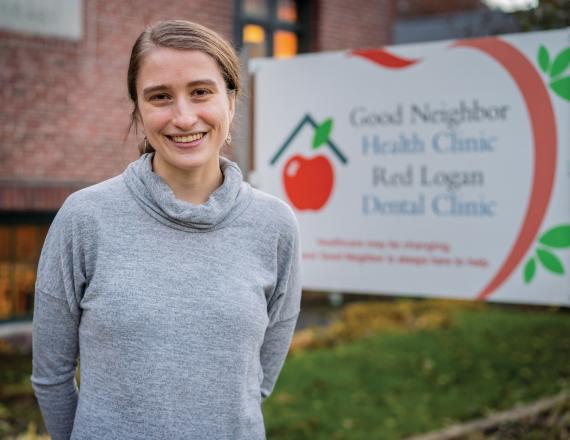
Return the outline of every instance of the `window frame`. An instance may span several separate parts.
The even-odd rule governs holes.
[[[273,39],[275,32],[280,30],[292,32],[297,35],[298,43],[298,53],[306,53],[309,49],[309,31],[308,27],[309,19],[309,1],[305,0],[295,0],[297,8],[298,21],[293,23],[280,20],[277,16],[277,0],[264,0],[268,8],[268,17],[258,17],[247,15],[243,8],[243,0],[234,0],[235,15],[234,38],[236,49],[241,52],[243,45],[243,30],[245,26],[250,24],[261,26],[266,33],[265,48],[268,57],[274,57],[274,48]]]
[[[0,211],[0,226],[6,227],[33,226],[37,228],[47,227],[48,230],[55,217],[56,211],[52,212]],[[28,321],[32,317],[33,310],[28,310],[23,313],[13,313],[5,317],[0,317],[0,323],[24,321]],[[17,264],[16,250],[17,246],[15,233],[9,235],[8,250],[8,258],[4,261],[9,264]],[[39,261],[39,254],[43,246],[43,240],[40,244],[38,240],[38,260],[34,262],[36,274]],[[10,274],[11,278],[15,274]]]

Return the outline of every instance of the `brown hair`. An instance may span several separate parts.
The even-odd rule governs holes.
[[[128,70],[127,81],[129,95],[133,105],[129,130],[134,126],[136,131],[139,110],[137,98],[136,83],[141,64],[146,54],[153,48],[161,47],[184,50],[195,50],[200,51],[212,57],[218,65],[228,91],[238,95],[240,90],[240,71],[239,60],[232,46],[216,32],[204,26],[189,21],[179,20],[169,20],[156,23],[148,27],[139,35],[132,48]],[[139,145],[139,151],[141,155],[154,150],[148,142],[144,142]]]

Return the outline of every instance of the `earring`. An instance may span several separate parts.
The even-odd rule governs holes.
[[[145,135],[144,140],[144,151],[145,153],[149,151],[149,143],[147,138]]]
[[[227,145],[231,144],[232,140],[231,133],[228,133],[228,134],[225,141]]]

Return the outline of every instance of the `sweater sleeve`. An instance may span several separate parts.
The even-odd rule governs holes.
[[[301,289],[301,262],[298,226],[296,220],[294,220],[294,233],[283,240],[283,244],[278,247],[278,280],[275,291],[270,300],[268,306],[269,322],[261,349],[260,357],[263,374],[263,380],[261,386],[261,396],[264,401],[272,392],[279,374],[285,361],[295,328],[300,309]]]
[[[67,302],[36,289],[33,328],[33,369],[32,382],[34,391],[44,418],[47,429],[53,440],[69,439],[72,431],[78,397],[75,375],[77,365],[78,343],[76,322],[69,309]]]
[[[50,435],[54,440],[69,439],[72,431],[78,398],[78,393],[75,378],[79,352],[78,337],[78,328],[80,320],[80,312],[78,301],[85,284],[82,266],[81,250],[75,238],[74,229],[81,230],[73,225],[72,217],[64,204],[54,219],[44,243],[38,267],[33,323],[33,358],[32,385]]]

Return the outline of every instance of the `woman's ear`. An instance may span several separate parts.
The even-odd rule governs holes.
[[[236,98],[236,94],[235,90],[231,90],[228,94],[229,105],[230,125],[233,120],[235,113]]]

